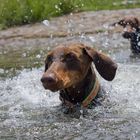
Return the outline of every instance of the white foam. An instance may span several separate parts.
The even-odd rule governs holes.
[[[4,99],[5,100],[7,101],[7,104],[12,102],[16,102],[16,101],[20,100],[21,103],[24,104],[28,103],[33,105],[38,104],[43,105],[52,106],[56,105],[60,103],[58,97],[58,93],[53,93],[45,90],[41,84],[40,78],[41,78],[43,71],[42,69],[34,69],[31,71],[27,70],[23,70],[19,75],[11,79],[8,79],[4,81],[0,81],[0,86],[1,94],[2,98],[0,99],[2,103]]]
[[[21,106],[22,105],[33,108],[37,106],[43,106],[47,108],[54,107],[60,105],[59,94],[57,93],[53,93],[44,89],[40,81],[40,79],[43,73],[43,69],[42,68],[40,69],[24,70],[17,76],[11,79],[6,79],[5,81],[1,80],[0,83],[0,91],[1,99],[0,97],[1,106],[5,106],[9,105],[10,106],[9,110],[13,110],[13,107]],[[111,111],[116,110],[118,111],[120,115],[124,115],[128,114],[131,116],[133,111],[137,115],[138,115],[140,111],[140,84],[139,80],[140,74],[140,67],[137,65],[133,65],[119,64],[117,72],[116,77],[112,82],[106,82],[105,81],[104,86],[108,87],[109,96],[111,104]],[[114,103],[116,104],[114,107]],[[99,79],[102,80],[102,78]]]

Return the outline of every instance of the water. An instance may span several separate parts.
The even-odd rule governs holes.
[[[84,116],[81,115],[79,119],[72,117],[68,115],[64,115],[62,112],[58,93],[54,93],[44,90],[41,84],[40,79],[42,75],[43,69],[42,67],[38,69],[34,67],[32,70],[28,70],[24,69],[18,75],[11,78],[1,79],[0,82],[0,120],[0,139],[20,139],[39,139],[43,140],[50,139],[66,139],[82,140],[86,139],[90,140],[97,139],[101,140],[104,139],[108,140],[111,139],[140,139],[140,90],[139,92],[140,84],[139,80],[140,74],[140,67],[136,63],[132,64],[124,64],[118,63],[118,69],[116,77],[113,82],[108,82],[100,78],[100,81],[107,94],[106,100],[102,103],[104,104],[94,109],[88,110],[86,115]]]
[[[140,84],[139,80],[140,74],[140,63],[139,58],[131,57],[128,49],[124,49],[122,52],[121,46],[116,47],[112,48],[111,53],[108,48],[113,44],[113,41],[107,46],[101,49],[104,51],[107,51],[118,63],[118,68],[117,73],[115,78],[112,82],[108,82],[100,78],[101,83],[104,89],[107,93],[106,99],[103,103],[103,105],[91,110],[88,110],[86,115],[84,116],[81,115],[79,119],[72,117],[68,115],[64,115],[61,109],[61,104],[59,100],[59,94],[45,91],[41,84],[40,79],[42,75],[44,67],[38,68],[28,69],[24,69],[20,71],[14,76],[10,78],[1,78],[0,83],[0,123],[0,139],[42,139],[67,139],[82,140],[86,139],[90,140],[95,139],[138,139],[140,138],[139,132],[140,132],[140,92]],[[93,37],[85,36],[85,41],[94,40],[95,44],[98,40],[98,36],[101,37],[101,34]],[[106,35],[102,35],[101,42],[106,44]],[[41,51],[40,54],[35,55],[35,57],[40,58]],[[1,69],[1,73],[5,73],[3,69]]]
[[[87,32],[91,30],[91,27],[83,25],[83,19],[80,19],[80,25],[77,30],[77,20],[70,20],[66,22],[67,26],[63,25],[65,28],[69,27],[67,31],[68,36],[62,37],[38,38],[31,38],[12,41],[12,43],[7,41],[7,47],[3,46],[4,42],[0,47],[1,52],[0,53],[0,126],[0,140],[40,140],[71,140],[114,140],[140,140],[140,72],[140,59],[136,57],[130,56],[131,52],[129,48],[129,41],[122,38],[120,33],[111,33],[107,31],[103,32],[101,31],[96,34],[87,34],[80,32],[82,28],[87,28]],[[76,118],[70,115],[65,115],[62,111],[58,93],[54,93],[45,90],[41,84],[40,79],[44,69],[43,64],[47,51],[51,49],[51,47],[65,41],[69,42],[74,41],[79,41],[95,47],[100,51],[104,52],[111,56],[118,64],[118,68],[116,76],[112,82],[108,82],[99,77],[102,87],[107,92],[106,98],[102,106],[97,107],[94,109],[88,109],[86,114],[79,117],[81,118]],[[51,27],[56,29],[59,27],[52,25],[51,21],[46,21],[46,28]],[[78,29],[80,34],[74,34]],[[109,28],[106,24],[103,28]],[[89,14],[89,20],[91,15],[93,14]]]
[[[44,90],[41,84],[40,79],[42,74],[43,68],[36,69],[30,70],[24,70],[18,75],[12,78],[6,79],[0,81],[0,104],[0,138],[3,139],[67,139],[82,140],[86,139],[90,140],[91,139],[140,139],[139,131],[140,133],[140,90],[139,92],[140,84],[139,80],[140,74],[140,67],[134,64],[129,65],[125,64],[119,64],[117,74],[115,80],[112,82],[106,82],[105,80],[101,80],[102,85],[107,92],[107,97],[102,106],[89,110],[85,116],[82,116],[78,119],[62,113],[61,107],[58,95],[58,93],[53,93]]]
[[[63,114],[61,107],[61,103],[59,100],[59,94],[45,91],[41,84],[40,79],[42,75],[44,67],[38,68],[26,69],[24,68],[17,73],[16,75],[9,78],[1,78],[0,83],[0,139],[32,139],[39,139],[43,140],[50,139],[66,139],[83,140],[87,139],[90,140],[97,139],[101,140],[118,139],[140,139],[140,120],[140,90],[139,92],[140,86],[139,78],[140,76],[140,63],[139,58],[131,58],[128,50],[121,51],[121,47],[117,48],[114,47],[111,52],[107,51],[118,63],[118,69],[117,74],[115,78],[112,82],[108,82],[104,80],[100,77],[100,81],[104,89],[107,93],[106,99],[103,103],[103,105],[91,110],[87,110],[87,114],[85,116],[81,115],[79,119],[68,115]],[[94,39],[85,35],[85,41],[93,40]],[[101,49],[106,52],[110,46],[107,46]],[[40,59],[40,53],[34,56]],[[94,41],[96,43],[98,37],[95,36]],[[101,39],[101,43],[105,43],[106,39],[102,42],[103,39]],[[1,69],[1,73],[5,73],[3,69]],[[103,36],[105,38],[107,37]]]

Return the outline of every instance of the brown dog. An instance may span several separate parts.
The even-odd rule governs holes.
[[[56,91],[60,91],[60,98],[64,105],[68,106],[69,108],[73,108],[75,104],[79,104],[84,107],[88,107],[97,95],[100,87],[92,65],[92,62],[94,62],[96,68],[100,75],[105,79],[109,81],[113,80],[114,77],[116,72],[117,66],[109,57],[104,54],[99,52],[93,48],[84,45],[79,43],[74,43],[76,44],[66,44],[60,45],[48,53],[45,63],[45,71],[41,79],[42,85],[43,83],[44,88],[50,90],[54,92]]]
[[[119,21],[112,24],[112,26],[116,25],[117,24],[123,27],[124,28],[128,26],[130,26],[133,31],[133,28],[135,28],[135,29],[139,27],[140,25],[140,23],[137,17],[133,16],[127,16],[125,17]]]
[[[123,27],[124,29],[122,36],[127,39],[130,39],[131,49],[133,54],[140,54],[140,21],[138,20],[139,19],[133,16],[128,16],[119,21],[112,24],[113,26],[117,24]]]

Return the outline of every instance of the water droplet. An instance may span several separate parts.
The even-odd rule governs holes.
[[[95,42],[95,38],[91,36],[88,38],[93,42]]]
[[[4,73],[4,69],[0,69],[0,72],[1,74]]]
[[[50,38],[52,39],[53,38],[53,34],[50,34]]]
[[[140,46],[140,42],[138,42],[137,45]]]
[[[41,56],[39,53],[37,56],[36,54],[36,58],[39,58],[37,59],[41,58]]]
[[[50,49],[50,47],[47,47],[48,52]]]
[[[50,24],[48,20],[44,20],[43,23],[44,25],[49,26]]]
[[[22,56],[25,57],[28,55],[25,53],[23,53]]]
[[[70,13],[70,15],[73,15],[73,13]]]

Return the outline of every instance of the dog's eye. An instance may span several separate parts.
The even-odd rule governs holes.
[[[47,62],[52,62],[53,60],[53,56],[52,55],[48,55],[47,58]]]
[[[72,70],[77,71],[75,70],[79,71],[81,67],[80,66],[80,62],[75,54],[71,53],[67,53],[69,54],[66,54],[63,60],[63,61],[66,65],[69,70]]]
[[[51,64],[53,60],[53,57],[50,55],[48,55],[45,61],[45,72]]]
[[[70,62],[76,60],[76,56],[72,53],[69,53],[64,57],[64,61]]]

